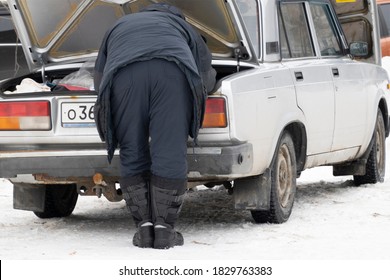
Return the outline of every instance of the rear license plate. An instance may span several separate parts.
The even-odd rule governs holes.
[[[95,126],[93,110],[94,106],[94,102],[62,102],[61,105],[61,122],[63,127],[88,127]]]

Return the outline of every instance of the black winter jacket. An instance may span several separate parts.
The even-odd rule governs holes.
[[[112,121],[110,107],[110,98],[111,84],[114,76],[119,69],[133,62],[159,58],[175,62],[186,76],[193,93],[194,101],[194,110],[190,136],[196,139],[202,123],[207,94],[214,88],[216,71],[211,67],[211,55],[202,37],[185,20],[180,10],[175,7],[165,4],[152,4],[141,12],[127,15],[119,19],[116,23],[106,34],[101,45],[95,65],[94,82],[95,88],[98,92],[98,97],[95,106],[95,120],[100,137],[106,143],[109,163],[111,162],[114,152],[118,145]]]

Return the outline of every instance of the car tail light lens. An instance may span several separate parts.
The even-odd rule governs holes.
[[[206,106],[203,124],[201,128],[222,128],[227,127],[227,121],[226,108],[225,99],[223,98],[208,98],[206,102]]]
[[[32,101],[30,102],[0,102],[0,130],[51,130],[50,109],[50,101]]]

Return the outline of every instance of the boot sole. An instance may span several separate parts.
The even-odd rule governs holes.
[[[154,246],[154,240],[146,240],[142,241],[139,241],[139,243],[136,241],[133,242],[133,245],[140,248],[153,248]]]

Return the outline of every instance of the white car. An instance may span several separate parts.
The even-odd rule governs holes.
[[[205,119],[196,146],[188,139],[189,187],[201,184],[211,187],[221,183],[232,191],[236,208],[250,210],[255,221],[279,223],[287,221],[292,211],[296,188],[296,178],[305,169],[323,165],[333,165],[335,175],[353,175],[356,184],[383,182],[385,167],[385,137],[389,135],[388,94],[388,75],[380,65],[379,42],[376,5],[368,4],[366,0],[359,0],[348,3],[303,0],[206,0],[190,1],[171,0],[165,1],[182,9],[187,19],[206,39],[213,56],[213,65],[218,74],[218,82],[214,92],[208,97]],[[112,202],[123,199],[116,186],[119,176],[119,159],[117,153],[111,165],[107,162],[105,146],[99,139],[93,117],[93,108],[97,93],[93,91],[91,67],[103,35],[116,19],[127,13],[136,12],[151,1],[99,0],[51,0],[46,3],[28,0],[9,0],[8,5],[24,49],[31,74],[5,81],[0,86],[0,177],[7,178],[14,184],[14,208],[32,210],[40,218],[68,216],[72,213],[79,195],[103,195]],[[370,32],[360,32],[363,22]],[[352,34],[348,39],[344,34]]]

